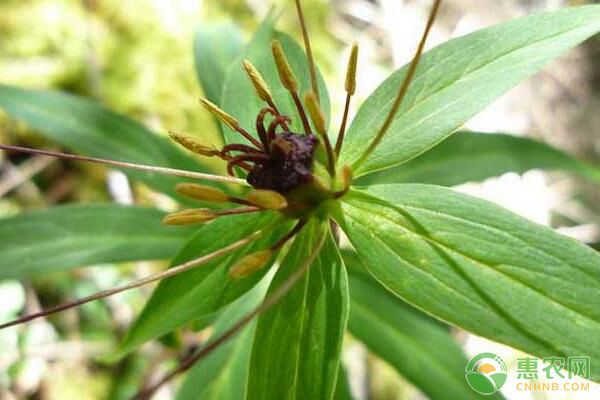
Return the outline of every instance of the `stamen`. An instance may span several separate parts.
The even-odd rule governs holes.
[[[334,198],[339,198],[343,196],[347,193],[350,188],[352,181],[353,172],[351,168],[349,166],[345,165],[341,168],[341,170],[342,190],[338,191],[334,193]]]
[[[199,208],[197,209],[188,209],[169,214],[164,217],[162,221],[164,225],[187,225],[203,223],[208,222],[214,220],[218,216],[213,210],[204,208]]]
[[[167,225],[186,225],[199,224],[209,222],[221,216],[230,215],[235,215],[259,212],[261,211],[265,211],[266,209],[254,206],[243,207],[221,210],[214,210],[206,208],[201,208],[187,209],[169,214],[163,218],[162,222]]]
[[[176,185],[176,191],[182,195],[197,200],[216,203],[231,203],[243,205],[251,207],[225,210],[193,209],[177,212],[165,217],[165,223],[175,225],[207,222],[221,215],[233,214],[234,213],[238,214],[248,212],[253,212],[259,209],[267,209],[276,210],[285,208],[288,204],[286,198],[277,192],[269,190],[251,190],[245,199],[230,196],[219,189],[213,187],[191,183],[181,183]]]
[[[277,68],[279,77],[282,84],[290,93],[301,119],[305,133],[308,134],[312,133],[310,125],[306,116],[306,114],[297,92],[297,81],[295,75],[292,70],[282,47],[279,41],[275,40],[272,43],[272,51]]]
[[[219,155],[219,151],[216,147],[211,144],[194,137],[177,133],[172,131],[169,131],[170,138],[187,149],[197,154],[209,157]]]
[[[247,145],[241,144],[229,144],[225,146],[224,146],[220,153],[227,153],[232,151],[236,151],[253,154],[262,154],[264,153],[260,151],[253,147]]]
[[[303,39],[307,56],[312,89],[315,94],[316,99],[318,104],[320,102],[319,91],[315,64],[314,59],[312,52],[312,47],[310,41],[309,35],[300,0],[295,0],[296,8],[303,36]]]
[[[270,249],[255,252],[247,255],[243,257],[239,260],[232,266],[228,272],[231,278],[238,279],[246,277],[259,270],[263,268],[272,257],[273,253]]]
[[[243,66],[253,85],[255,89],[256,93],[259,98],[267,103],[278,114],[280,114],[275,104],[270,91],[268,85],[260,73],[249,60],[243,60]]]
[[[252,206],[248,206],[246,207],[242,207],[223,210],[219,210],[213,211],[215,215],[219,216],[230,215],[235,215],[251,213],[266,211],[266,209],[258,207]]]
[[[207,111],[211,112],[214,116],[231,129],[238,132],[258,148],[262,148],[261,143],[255,139],[252,135],[241,127],[240,127],[239,123],[235,118],[218,107],[218,106],[206,99],[201,98],[200,101]]]
[[[318,133],[324,136],[326,136],[325,118],[319,106],[319,104],[315,95],[313,92],[310,92],[305,95],[305,102],[314,125]]]
[[[269,248],[273,251],[277,251],[278,250],[297,234],[301,231],[302,228],[306,225],[307,221],[306,219],[300,219],[293,228],[273,245]]]
[[[175,377],[191,368],[195,363],[209,355],[242,329],[257,316],[265,312],[278,303],[300,280],[313,263],[322,248],[325,241],[326,235],[323,235],[312,251],[301,266],[268,297],[257,307],[242,318],[228,330],[213,340],[211,340],[201,349],[195,354],[183,360],[180,365],[161,379],[156,383],[138,393],[134,399],[137,400],[148,400],[163,385],[167,383]]]
[[[238,121],[234,117],[227,113],[216,105],[208,100],[201,97],[200,101],[203,106],[223,123],[233,130],[236,130],[239,125]]]
[[[348,63],[346,78],[345,83],[345,89],[348,94],[354,95],[356,88],[356,77],[358,57],[358,44],[354,43],[352,47],[350,57]]]
[[[180,183],[175,186],[175,190],[180,194],[187,197],[194,199],[208,202],[223,203],[230,201],[230,197],[220,189],[209,186],[191,183]]]
[[[339,156],[343,144],[349,112],[350,103],[351,99],[355,92],[356,88],[356,76],[358,56],[358,45],[354,42],[348,64],[348,65],[345,83],[345,89],[347,93],[345,103],[342,121],[336,142],[335,149],[335,154]]]
[[[318,133],[319,133],[323,140],[326,150],[328,162],[328,170],[331,176],[335,176],[335,156],[329,139],[327,133],[325,125],[325,119],[314,93],[311,92],[306,95],[305,100],[310,114]]]
[[[266,209],[282,209],[287,207],[288,203],[285,197],[277,192],[269,190],[258,190],[252,190],[246,197],[247,202],[256,206]]]
[[[243,247],[262,236],[267,230],[259,230],[242,239],[216,251],[173,267],[165,271],[160,272],[135,281],[125,285],[98,292],[75,301],[52,307],[36,313],[28,315],[0,325],[0,330],[9,327],[47,316],[62,311],[99,299],[108,297],[121,292],[174,276],[191,269],[200,266],[226,254]]]
[[[241,259],[230,268],[229,273],[230,277],[236,279],[245,277],[260,269],[268,262],[272,255],[280,249],[286,243],[296,235],[305,225],[307,221],[305,219],[301,219],[289,232],[268,249],[259,251],[249,254]]]
[[[164,167],[160,167],[105,159],[77,155],[46,150],[42,150],[10,145],[0,144],[0,149],[20,152],[30,154],[40,154],[64,159],[102,164],[154,173],[217,182],[231,183],[249,186],[245,180],[233,177],[216,175]]]
[[[428,36],[437,14],[441,1],[442,0],[435,0],[435,2],[430,13],[425,30],[424,31],[415,54],[411,62],[406,75],[399,89],[398,95],[395,99],[391,109],[376,136],[367,149],[353,166],[354,169],[358,168],[371,154],[381,141],[391,125],[401,104],[401,103],[405,96],[416,71],[417,66],[420,60]]]
[[[279,41],[273,39],[272,46],[272,51],[278,72],[279,77],[282,84],[288,91],[293,92],[297,92],[297,81],[295,75],[290,66],[284,51]]]

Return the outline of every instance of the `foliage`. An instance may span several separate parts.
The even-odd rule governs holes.
[[[212,338],[217,336],[275,291],[315,252],[315,261],[288,294],[188,373],[177,398],[326,399],[344,397],[345,374],[339,372],[341,347],[347,324],[350,332],[433,399],[474,397],[459,373],[466,360],[441,321],[538,356],[590,355],[593,380],[600,382],[600,255],[588,247],[491,204],[442,187],[533,168],[564,169],[598,181],[600,171],[540,142],[497,134],[460,133],[446,141],[467,119],[551,60],[600,31],[600,6],[583,6],[535,15],[494,26],[443,44],[425,54],[406,97],[382,143],[364,164],[355,164],[385,119],[408,67],[395,71],[361,106],[347,133],[339,165],[354,165],[354,187],[340,199],[330,200],[311,215],[302,231],[259,272],[240,280],[232,280],[226,271],[242,257],[272,244],[292,226],[287,220],[250,245],[160,283],[111,359],[120,359],[150,340],[160,338],[165,344],[195,323],[202,327],[214,319]],[[0,221],[3,255],[0,264],[0,277],[27,278],[33,274],[97,263],[168,258],[181,246],[171,265],[175,266],[232,244],[259,229],[271,227],[283,218],[277,213],[225,216],[194,231],[159,227],[162,211],[144,208],[93,205],[47,209]],[[0,85],[0,107],[53,141],[82,154],[197,171],[213,171],[212,167],[181,152],[144,126],[92,102],[72,95]],[[310,88],[306,55],[292,37],[274,29],[275,18],[270,14],[244,49],[239,44],[239,33],[230,25],[204,26],[196,35],[195,54],[199,77],[211,70],[216,79],[200,79],[204,92],[256,136],[254,120],[261,106],[238,63],[242,56],[252,61],[264,76],[282,110],[292,116],[292,129],[301,131],[300,119],[286,91],[278,83],[277,70],[269,51],[272,39],[280,39],[303,94]],[[176,177],[127,172],[131,178],[184,202],[175,191]],[[356,253],[342,258],[332,221],[347,235]],[[327,90],[319,74],[321,104],[327,121],[330,107]],[[235,134],[222,126],[225,142],[232,143]],[[427,368],[431,375],[425,380],[420,370]],[[274,274],[267,273],[273,263],[279,266]],[[193,392],[202,382],[202,393]]]

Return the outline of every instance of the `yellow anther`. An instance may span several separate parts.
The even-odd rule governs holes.
[[[187,135],[183,135],[178,133],[173,132],[169,132],[169,136],[176,142],[187,149],[197,154],[205,156],[213,156],[219,153],[219,152],[212,144],[204,142],[201,140]]]
[[[288,204],[286,198],[282,195],[274,191],[268,190],[253,190],[247,195],[246,199],[248,202],[256,206],[267,209],[281,209],[286,208]]]
[[[326,135],[325,120],[324,116],[320,108],[317,98],[313,92],[308,92],[305,97],[305,102],[312,120],[314,124],[317,131],[322,135]]]
[[[258,70],[254,66],[249,60],[243,60],[243,66],[252,83],[259,98],[264,101],[269,103],[272,102],[272,97],[271,93],[267,84]]]
[[[230,197],[220,189],[213,187],[199,184],[191,183],[178,183],[175,188],[178,193],[184,196],[199,200],[210,202],[218,202],[216,203],[228,202],[230,201]]]
[[[284,87],[291,92],[297,92],[297,83],[296,78],[290,66],[286,56],[282,47],[279,41],[275,40],[272,43],[272,51],[275,61],[280,79]]]
[[[348,165],[344,165],[341,169],[339,176],[339,181],[341,184],[341,188],[334,193],[334,198],[339,198],[343,196],[347,193],[350,188],[352,181],[353,173],[352,169]]]
[[[353,172],[349,165],[344,165],[341,169],[341,182],[344,189],[345,190],[347,190],[350,186],[352,182]]]
[[[230,268],[229,273],[230,277],[237,279],[245,277],[257,271],[265,266],[272,256],[272,250],[262,250],[247,255],[239,260]]]
[[[238,121],[232,116],[221,109],[216,105],[208,100],[201,97],[200,101],[203,106],[223,123],[233,130],[237,129],[239,125]]]
[[[358,45],[354,42],[351,52],[349,60],[348,65],[345,84],[345,88],[348,94],[354,95],[356,88],[356,77],[358,54]]]
[[[208,222],[216,218],[217,216],[214,212],[208,209],[189,209],[178,212],[172,213],[167,215],[163,218],[162,222],[167,225],[184,225]]]

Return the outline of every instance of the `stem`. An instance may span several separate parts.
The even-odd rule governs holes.
[[[424,30],[417,49],[408,69],[407,74],[402,82],[397,96],[395,99],[391,109],[376,136],[367,149],[358,160],[353,165],[353,169],[356,170],[371,154],[381,141],[391,125],[406,94],[410,84],[413,78],[428,36],[440,6],[442,0],[435,0],[435,2],[430,13],[425,30]]]
[[[347,93],[342,121],[336,142],[335,147],[335,154],[339,157],[343,143],[345,135],[346,127],[349,114],[349,110],[352,94]]]
[[[295,0],[295,3],[299,21],[301,26],[305,48],[307,55],[308,62],[312,89],[315,94],[318,102],[319,100],[319,91],[315,64],[312,52],[312,48],[301,4],[301,0]]]
[[[280,248],[300,231],[305,225],[307,221],[306,219],[302,219],[297,222],[297,223],[287,234],[280,239],[273,245],[271,247],[272,251],[276,251],[280,249]]]
[[[240,207],[214,211],[214,215],[215,214],[219,216],[232,215],[251,213],[262,211],[265,211],[266,209],[254,206],[249,206],[245,207]],[[232,200],[239,200],[234,198],[233,198]],[[242,201],[244,200],[242,199],[238,199]]]
[[[308,135],[312,133],[312,130],[305,111],[301,101],[296,91],[292,91],[291,94],[293,100],[296,107],[298,111],[303,125],[304,131],[304,133]]]
[[[171,268],[165,271],[160,272],[135,281],[125,285],[101,291],[91,295],[82,298],[75,301],[59,305],[22,317],[6,323],[0,324],[0,330],[6,328],[69,309],[98,299],[105,298],[124,291],[142,286],[155,281],[171,277],[183,272],[211,261],[230,252],[238,249],[255,240],[262,235],[265,231],[256,231],[247,237],[216,251]]]
[[[327,155],[327,168],[329,173],[331,177],[335,177],[335,169],[336,157],[332,146],[328,136],[326,132],[325,131],[322,135]]]
[[[58,152],[46,150],[42,150],[4,144],[0,144],[0,150],[8,150],[31,154],[38,154],[71,160],[88,162],[109,165],[117,167],[126,168],[148,172],[189,178],[219,182],[239,184],[248,186],[247,182],[242,179],[232,177],[216,175],[171,168],[146,165],[105,159]]]
[[[197,362],[207,356],[246,326],[255,317],[265,312],[280,301],[299,281],[314,261],[319,253],[325,241],[326,235],[324,234],[319,240],[316,246],[302,265],[268,297],[257,307],[252,311],[244,316],[229,329],[206,345],[195,354],[183,360],[180,365],[153,385],[141,391],[135,396],[134,400],[147,400],[163,385],[179,374],[186,371],[190,368]]]

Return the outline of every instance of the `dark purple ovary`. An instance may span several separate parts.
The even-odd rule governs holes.
[[[318,140],[316,136],[312,135],[301,135],[288,132],[285,132],[276,136],[269,145],[269,157],[263,161],[256,162],[254,166],[247,176],[247,182],[255,188],[260,189],[273,190],[278,192],[284,194],[312,180],[312,166],[314,153]]]

